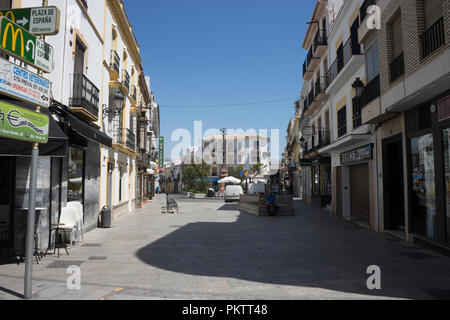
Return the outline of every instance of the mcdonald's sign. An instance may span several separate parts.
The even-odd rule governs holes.
[[[15,18],[14,12],[12,10],[8,10],[9,9],[5,10],[0,10],[0,17],[4,17],[3,16],[9,19],[14,22],[16,21]]]
[[[43,35],[55,35],[59,32],[60,18],[60,10],[55,6],[49,6],[45,7],[22,8],[8,9],[0,9],[0,17],[4,17],[21,26],[22,28],[31,33],[38,36]]]
[[[0,17],[0,49],[30,65],[44,72],[51,72],[53,68],[53,48],[48,44],[44,42],[15,23],[5,17]]]

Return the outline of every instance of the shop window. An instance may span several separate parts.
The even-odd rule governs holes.
[[[434,153],[433,137],[431,133],[423,136],[411,139],[411,157],[412,179],[412,198],[413,228],[415,233],[425,236],[436,241],[436,201]]]
[[[446,196],[446,200],[447,234],[447,242],[450,246],[450,129],[445,129],[443,132],[444,153],[445,171],[445,176]]]
[[[68,197],[67,201],[70,202],[75,201],[83,203],[84,199],[84,170],[85,152],[79,149],[73,148],[69,148],[69,157],[68,180]]]

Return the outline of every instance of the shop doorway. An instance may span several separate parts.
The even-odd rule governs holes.
[[[369,176],[369,168],[367,163],[363,164],[355,165],[350,167],[350,207],[351,217],[352,221],[359,223],[368,227],[370,226],[370,211]]]
[[[9,246],[13,238],[12,231],[12,227],[14,224],[13,218],[15,216],[13,215],[15,187],[15,176],[14,178],[15,170],[15,163],[14,158],[10,157],[0,157],[0,229],[0,248],[4,248]]]
[[[402,136],[399,135],[383,141],[383,171],[384,183],[383,187],[384,207],[384,229],[391,231],[405,231],[405,219],[404,188],[403,143]]]

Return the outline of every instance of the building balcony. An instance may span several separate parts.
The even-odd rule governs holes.
[[[445,38],[444,21],[443,16],[434,24],[427,30],[424,33],[421,37],[422,53],[422,59],[426,58],[445,44]]]
[[[331,144],[331,136],[330,131],[322,128],[321,129],[313,130],[315,131],[310,142],[311,143],[306,142],[304,148],[303,156],[307,159],[318,155],[318,151],[323,148]]]
[[[131,87],[130,96],[132,100],[134,100],[135,103],[137,100],[137,89],[135,85],[132,85]]]
[[[318,31],[315,36],[313,42],[313,53],[314,57],[318,58],[322,58],[327,51],[328,43],[327,35],[326,34],[326,30],[318,30]]]
[[[320,58],[314,56],[313,52],[313,48],[312,46],[307,55],[307,57],[304,63],[303,68],[303,76],[304,80],[308,81],[312,79],[314,75],[314,73],[319,66],[320,64]]]
[[[347,41],[343,47],[342,54],[337,57],[331,66],[327,73],[328,81],[329,85],[327,91],[328,93],[336,89],[341,87],[357,72],[360,67],[364,65],[365,61],[364,55],[361,55],[361,48],[360,44],[355,41],[353,41],[351,36]]]
[[[117,52],[118,51],[113,50],[111,51],[110,64],[110,68],[112,75],[112,80],[118,80],[120,72],[120,58]]]
[[[328,86],[328,78],[325,76],[323,76],[318,78],[314,86],[314,90],[312,90],[313,94],[312,100],[306,113],[305,112],[306,116],[311,116],[319,109],[323,102],[328,96],[329,95],[325,92]]]
[[[85,75],[81,74],[75,74],[71,75],[72,89],[71,95],[69,101],[70,108],[78,115],[85,120],[94,122],[98,121],[99,111],[99,90]]]
[[[135,143],[136,135],[131,130],[127,129],[126,130],[126,146],[130,149],[134,151],[136,147],[136,141]]]
[[[375,99],[380,96],[380,76],[378,75],[367,84],[364,89],[361,102],[362,102],[362,107],[364,107],[374,100]]]
[[[122,83],[125,88],[129,91],[130,91],[130,76],[128,72],[124,69],[122,73]]]

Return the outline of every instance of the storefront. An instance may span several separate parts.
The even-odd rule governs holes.
[[[14,252],[18,255],[24,254],[24,241],[27,225],[29,188],[29,178],[32,143],[4,139],[0,139],[0,255],[10,255]],[[36,199],[36,232],[38,236],[38,246],[44,250],[49,246],[51,225],[59,220],[61,206],[61,193],[63,182],[63,163],[67,153],[68,138],[60,128],[47,109],[42,108],[40,112],[49,116],[49,139],[47,144],[40,145],[39,152]],[[31,105],[8,99],[1,99],[3,101],[31,109],[35,109]]]
[[[408,144],[409,222],[414,241],[425,243],[431,243],[450,247],[450,96],[448,91],[446,94],[435,98],[430,101],[407,112],[405,116]]]
[[[374,144],[369,144],[339,153],[337,161],[339,165],[335,170],[339,173],[335,176],[339,177],[336,185],[339,190],[335,195],[340,198],[338,202],[340,207],[339,210],[344,218],[372,230],[376,229],[375,205],[374,180],[375,176],[374,171]]]

